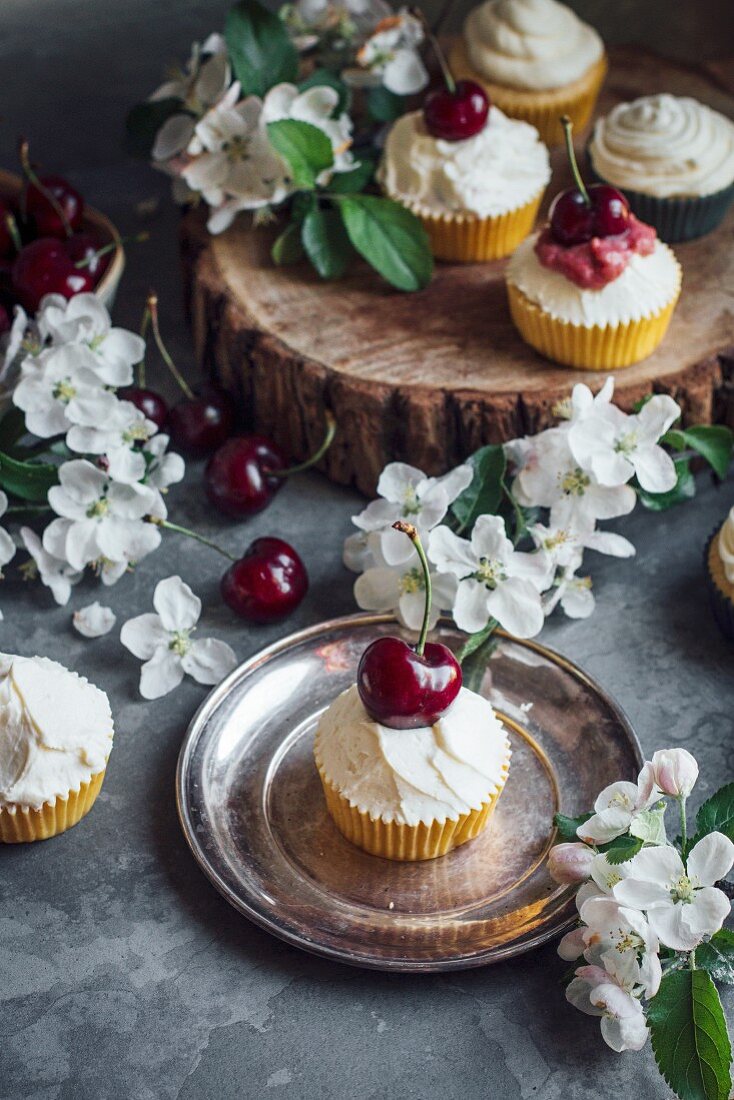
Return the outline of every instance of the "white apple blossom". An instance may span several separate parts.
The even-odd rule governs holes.
[[[630,986],[620,977],[598,966],[588,965],[576,969],[576,975],[566,988],[566,999],[575,1007],[588,1014],[601,1017],[601,1032],[606,1043],[617,1052],[642,1049],[648,1039],[648,1030],[643,1010],[636,989]]]
[[[363,39],[373,31],[378,22],[392,14],[392,8],[383,0],[298,0],[280,11],[297,48],[302,51],[308,50],[325,37],[335,37],[339,43],[350,44]]]
[[[72,618],[74,629],[83,636],[90,639],[98,638],[110,632],[116,623],[116,616],[111,608],[101,605],[98,601],[94,602],[74,612]]]
[[[694,845],[685,862],[672,845],[644,847],[626,866],[626,877],[613,888],[614,897],[624,906],[645,911],[651,927],[663,944],[675,950],[690,951],[721,928],[732,907],[726,895],[713,884],[725,877],[734,863],[734,843],[722,833],[713,832],[706,835]]]
[[[546,551],[555,564],[564,567],[570,567],[572,571],[579,567],[584,549],[589,549],[612,556],[624,558],[634,556],[635,548],[627,539],[615,533],[598,531],[593,519],[584,517],[575,512],[572,502],[565,497],[551,508],[549,526],[537,523],[530,526],[529,531],[537,547]]]
[[[623,485],[636,475],[642,488],[653,493],[669,491],[676,484],[676,473],[672,458],[657,442],[680,415],[680,406],[668,395],[656,395],[649,400],[637,414],[628,415],[611,403],[595,407],[593,413],[572,424],[569,430],[569,445],[576,460],[584,469],[589,469],[601,486],[615,487]]]
[[[503,519],[495,515],[482,515],[476,522],[470,540],[462,539],[444,526],[436,527],[431,534],[428,555],[441,572],[452,573],[459,581],[453,612],[458,628],[472,634],[484,628],[493,617],[510,633],[520,637],[531,637],[541,630],[544,618],[539,594],[550,584],[553,566],[545,552],[524,553],[516,551],[507,536]]]
[[[344,541],[342,560],[346,568],[355,573],[360,573],[376,564],[376,556],[373,552],[374,540],[379,538],[379,534],[359,531],[348,536]]]
[[[236,667],[237,659],[231,647],[222,641],[213,639],[195,640],[191,638],[201,613],[201,601],[179,576],[171,576],[156,585],[153,598],[155,613],[147,613],[129,620],[122,627],[120,638],[123,645],[135,656],[144,661],[140,678],[140,694],[147,699],[154,699],[166,694],[181,683],[186,672],[200,683],[209,685],[217,683]]]
[[[625,781],[618,781],[609,785],[600,792],[594,804],[594,815],[577,828],[577,834],[581,840],[595,844],[607,843],[634,827],[635,820],[642,813],[650,808],[660,797],[654,783],[652,769],[649,764],[645,764],[636,783]]]
[[[552,587],[543,595],[542,605],[545,616],[549,616],[559,604],[568,618],[583,619],[587,618],[593,613],[595,606],[595,598],[592,591],[592,580],[590,576],[577,576],[575,570],[568,568],[558,570],[552,582]]]
[[[581,920],[586,926],[583,931],[584,953],[587,961],[600,964],[622,977],[633,986],[641,986],[646,997],[654,997],[658,990],[662,975],[658,953],[660,945],[656,934],[641,911],[625,907],[612,897],[594,897],[584,902],[580,911]]]
[[[10,534],[2,527],[0,527],[0,578],[2,575],[2,567],[8,563],[14,556],[16,552],[16,546]],[[0,489],[0,517],[4,515],[8,507],[8,499],[6,494]]]
[[[426,87],[429,81],[428,73],[420,55],[419,49],[425,37],[422,22],[409,12],[408,8],[403,8],[396,14],[390,15],[381,21],[359,51],[357,57],[358,64],[377,77],[388,90],[398,95],[412,95]]]
[[[698,778],[699,771],[697,762],[690,752],[682,748],[672,748],[654,752],[651,763],[655,784],[662,793],[674,797],[688,798]]]
[[[77,414],[74,423],[67,432],[66,441],[70,449],[80,454],[106,455],[106,466],[110,477],[115,481],[130,484],[140,481],[146,473],[146,461],[140,448],[157,433],[157,425],[151,421],[131,402],[121,401],[113,396],[113,401],[104,419],[94,419],[90,413],[84,416]]]
[[[27,430],[40,438],[48,438],[65,433],[73,422],[104,423],[111,414],[117,401],[114,394],[104,388],[85,355],[80,355],[78,348],[72,345],[47,348],[35,358],[28,358],[21,367],[21,376],[13,394],[13,403],[24,412]]]
[[[460,465],[442,477],[428,477],[418,468],[399,462],[393,462],[384,467],[377,486],[378,499],[372,502],[358,515],[353,517],[352,522],[364,532],[383,532],[380,548],[387,564],[399,564],[408,560],[413,552],[410,542],[402,533],[391,528],[398,519],[413,523],[423,540],[445,516],[449,507],[472,481],[474,469],[468,464]]]
[[[262,121],[265,125],[279,120],[290,119],[309,123],[325,133],[331,142],[334,158],[334,166],[319,175],[318,182],[322,185],[328,184],[333,172],[349,171],[355,167],[355,161],[350,149],[352,142],[352,121],[344,111],[334,117],[339,101],[339,93],[329,85],[315,85],[302,92],[293,84],[281,83],[270,89],[264,97],[262,111]]]
[[[408,544],[411,552],[406,560],[396,565],[387,564],[377,545],[373,551],[375,563],[365,570],[357,579],[354,586],[354,596],[359,607],[368,610],[387,612],[394,612],[405,626],[412,630],[419,630],[422,624],[425,606],[425,579],[418,555],[411,542],[405,535],[400,535]],[[451,609],[456,594],[457,582],[454,576],[431,571],[432,601],[430,611],[429,628],[433,628],[441,612]],[[374,540],[379,540],[380,536],[376,535]]]
[[[152,486],[160,492],[166,492],[169,486],[179,482],[183,479],[185,471],[185,464],[183,458],[178,454],[167,450],[170,438],[167,434],[158,432],[144,444],[143,451],[147,467],[144,479],[144,483]]]
[[[175,158],[184,151],[193,136],[196,120],[220,99],[228,87],[231,77],[231,72],[223,36],[213,33],[202,45],[194,43],[185,69],[176,73],[152,93],[148,100],[155,101],[171,98],[181,100],[181,111],[172,114],[158,131],[152,148],[152,158],[159,166]]]
[[[555,405],[553,411],[559,418],[575,422],[593,413],[597,407],[609,404],[614,392],[614,377],[609,376],[601,388],[595,393],[584,383],[576,383],[569,398]]]
[[[23,542],[34,563],[38,574],[43,584],[49,588],[57,604],[62,605],[67,604],[71,594],[71,588],[81,580],[83,574],[81,570],[74,569],[65,559],[57,557],[45,550],[39,536],[31,529],[27,527],[21,527],[20,534]]]
[[[121,387],[133,382],[133,366],[143,359],[146,344],[140,336],[125,329],[112,326],[109,312],[95,293],[83,293],[68,300],[57,294],[46,295],[41,301],[36,319],[41,337],[55,345],[66,344],[77,345],[87,353],[80,352],[80,364],[90,367],[104,386]]]

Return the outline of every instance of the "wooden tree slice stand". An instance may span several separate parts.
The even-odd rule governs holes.
[[[331,408],[338,420],[338,435],[322,466],[330,478],[373,494],[381,468],[391,460],[403,460],[434,474],[444,472],[480,446],[540,430],[553,419],[552,408],[578,380],[599,387],[604,377],[554,365],[525,345],[510,322],[503,277],[505,261],[483,265],[439,265],[429,288],[413,295],[394,291],[361,263],[343,281],[323,283],[307,264],[277,269],[269,258],[274,231],[253,228],[244,216],[223,236],[209,237],[200,211],[184,217],[181,238],[187,299],[197,356],[204,367],[240,396],[252,427],[273,437],[297,460],[315,450],[324,430],[323,409]],[[734,427],[734,208],[717,232],[674,248],[684,269],[683,292],[664,344],[646,361],[616,373],[616,399],[626,408],[650,391],[670,393],[682,406],[686,422],[726,422]],[[598,109],[603,114],[616,102],[660,91],[691,95],[734,118],[734,88],[726,65],[697,70],[627,49],[612,51],[610,73]],[[549,197],[569,182],[561,150],[554,150]]]

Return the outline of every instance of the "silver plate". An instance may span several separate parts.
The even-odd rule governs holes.
[[[556,810],[575,815],[589,808],[599,790],[611,781],[634,778],[643,760],[635,734],[619,706],[577,666],[537,643],[501,637],[497,649],[471,686],[489,698],[510,732],[513,754],[509,777],[490,826],[480,837],[442,858],[422,863],[396,863],[368,855],[345,841],[328,815],[311,752],[317,719],[339,692],[354,682],[360,654],[378,635],[403,632],[389,615],[362,614],[326,622],[287,637],[244,663],[210,694],[193,719],[183,743],[177,769],[177,804],[182,827],[194,856],[214,885],[235,908],[274,934],[303,949],[354,965],[401,971],[448,970],[482,965],[526,951],[560,933],[573,918],[572,889],[551,882],[545,858],[554,838],[552,818]],[[463,639],[450,622],[441,622],[434,635],[456,650]]]

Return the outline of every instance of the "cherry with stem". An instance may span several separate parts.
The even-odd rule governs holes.
[[[423,112],[425,125],[433,138],[454,142],[465,140],[481,132],[486,124],[490,107],[490,100],[485,90],[476,82],[468,80],[455,80],[438,41],[421,10],[413,7],[410,12],[422,25],[424,34],[436,57],[441,71],[444,87],[429,93],[424,102]]]
[[[66,180],[55,176],[42,179],[37,174],[30,161],[29,144],[26,139],[22,139],[19,148],[19,154],[22,170],[29,184],[22,196],[22,211],[25,219],[32,218],[38,237],[71,237],[81,223],[84,206],[83,198]]]
[[[587,242],[596,237],[602,238],[622,234],[629,226],[630,212],[626,197],[616,189],[606,184],[593,184],[587,187],[582,178],[575,155],[572,138],[573,125],[571,119],[564,115],[561,120],[564,131],[567,154],[574,181],[575,187],[560,192],[554,199],[549,212],[550,227],[553,238],[560,244],[569,247]]]

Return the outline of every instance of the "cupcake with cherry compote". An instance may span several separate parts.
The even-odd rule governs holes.
[[[419,216],[428,234],[435,258],[455,262],[483,262],[509,255],[533,228],[540,203],[550,177],[549,154],[533,126],[508,118],[493,104],[482,87],[470,81],[455,81],[437,46],[445,86],[428,94],[423,109],[405,114],[394,123],[388,135],[377,176],[387,195]]]
[[[461,669],[451,651],[443,645],[426,641],[431,596],[428,564],[415,528],[399,522],[395,526],[414,540],[424,575],[426,610],[418,644],[413,648],[397,637],[382,636],[366,648],[359,665],[357,683],[338,696],[321,718],[316,732],[315,757],[329,813],[346,839],[371,854],[395,860],[412,861],[436,858],[476,837],[486,828],[507,779],[511,754],[507,734],[487,700],[462,686]]]
[[[606,184],[585,186],[578,170],[571,138],[572,124],[567,117],[562,120],[576,186],[557,195],[551,207],[548,225],[521,244],[508,264],[506,279],[512,319],[526,342],[553,361],[581,369],[608,370],[628,366],[649,356],[664,338],[681,289],[682,271],[671,249],[657,238],[654,228],[636,219],[622,193]]]

